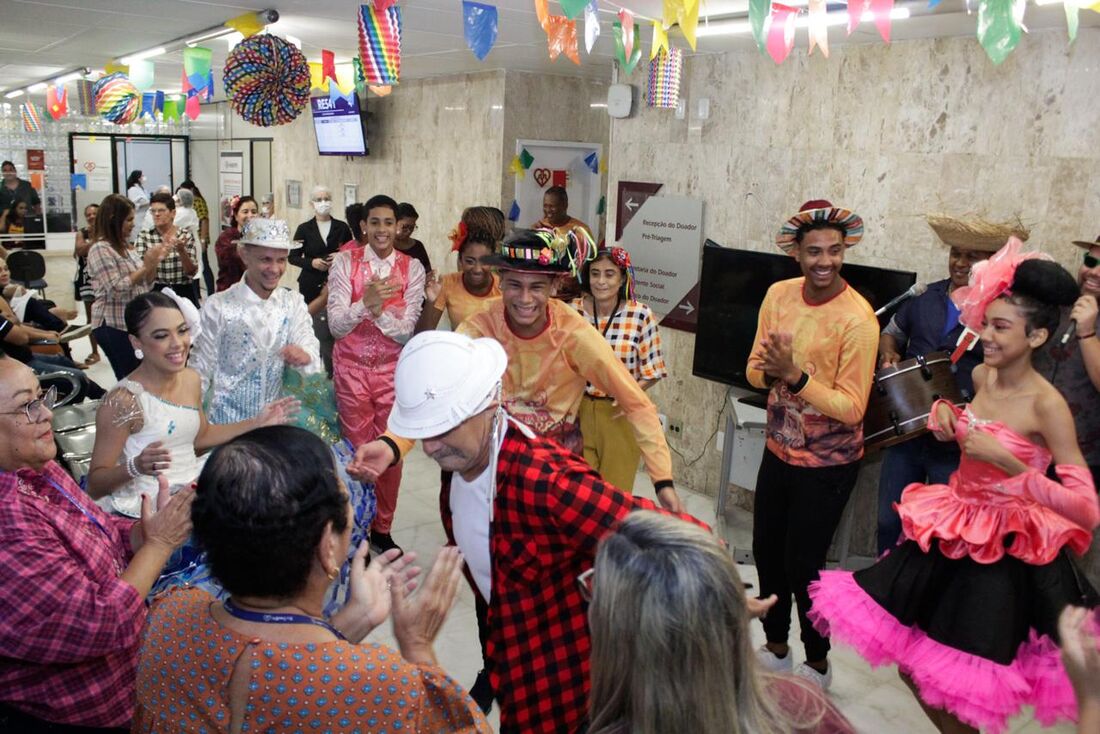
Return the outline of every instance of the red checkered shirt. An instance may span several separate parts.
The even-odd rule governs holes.
[[[492,590],[489,611],[490,634],[486,647],[490,678],[501,709],[500,734],[558,734],[576,731],[587,719],[590,642],[585,603],[575,577],[593,566],[598,541],[626,515],[635,509],[662,510],[649,500],[633,497],[606,483],[579,457],[544,437],[528,438],[514,427],[509,427],[499,455],[495,504],[490,531]],[[449,540],[454,543],[448,481],[441,491],[442,520]],[[703,525],[690,516],[680,515],[683,519]]]
[[[587,319],[591,325],[603,334],[615,353],[639,383],[664,378],[668,373],[663,356],[658,324],[647,304],[637,301],[624,301],[610,318],[602,319],[587,311],[583,298],[576,298],[570,304]],[[586,394],[595,397],[609,397],[606,393],[589,384],[586,388]]]
[[[56,462],[49,462],[40,473],[29,468],[0,474],[0,701],[20,711],[51,722],[92,727],[127,727],[132,715],[139,634],[146,617],[144,601],[134,587],[120,580],[120,574],[133,556],[129,536],[133,521],[109,516],[96,506]],[[102,525],[103,530],[49,482],[60,484],[82,509]]]

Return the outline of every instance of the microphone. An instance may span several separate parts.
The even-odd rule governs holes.
[[[875,317],[879,316],[892,309],[909,298],[917,297],[925,292],[928,286],[923,283],[916,281],[908,290],[889,301],[887,304],[875,311]]]
[[[1072,339],[1075,334],[1077,327],[1076,321],[1070,320],[1069,324],[1065,333],[1060,340],[1060,345],[1065,346]]]

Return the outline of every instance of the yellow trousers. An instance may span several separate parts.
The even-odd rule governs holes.
[[[613,417],[622,410],[609,399],[598,399],[585,395],[582,399],[578,414],[579,425],[583,438],[584,458],[605,480],[627,493],[631,493],[641,454],[632,426],[626,417]]]

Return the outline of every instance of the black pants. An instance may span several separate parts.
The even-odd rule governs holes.
[[[107,357],[116,379],[120,380],[135,370],[141,364],[135,354],[128,335],[125,331],[108,326],[104,324],[92,330],[98,343]]]
[[[193,280],[187,283],[167,283],[158,281],[154,283],[153,290],[159,292],[167,288],[171,288],[176,294],[189,300],[198,308],[200,307],[198,285],[197,281]]]
[[[96,734],[123,733],[128,732],[129,728],[101,728],[51,723],[26,714],[4,704],[0,704],[0,730],[6,734]]]
[[[206,296],[216,293],[214,276],[210,264],[207,252],[208,246],[204,246],[201,254],[202,268],[202,277],[206,290]]]
[[[829,641],[815,630],[807,616],[811,604],[808,592],[808,585],[819,578],[819,572],[824,566],[828,549],[858,475],[859,461],[837,466],[809,468],[789,465],[766,449],[758,473],[754,508],[753,551],[758,571],[761,599],[775,593],[779,599],[763,621],[768,643],[787,643],[790,629],[792,594],[797,605],[806,660],[815,662],[825,659],[830,648]]]

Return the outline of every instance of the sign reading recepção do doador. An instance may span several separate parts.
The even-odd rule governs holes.
[[[635,272],[637,297],[658,314],[672,316],[694,316],[686,310],[694,308],[687,296],[698,282],[702,241],[702,200],[689,197],[651,195],[642,199],[628,219],[616,244],[627,250],[631,257]],[[686,309],[684,314],[677,313],[676,309]],[[626,205],[620,200],[619,209]]]

